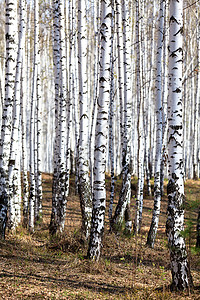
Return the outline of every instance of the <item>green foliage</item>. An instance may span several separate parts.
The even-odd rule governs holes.
[[[105,263],[106,267],[110,266],[110,260],[109,259],[105,259]]]
[[[191,247],[191,249],[190,250],[192,255],[200,256],[200,248],[195,247]]]
[[[166,281],[166,276],[167,274],[165,270],[164,266],[159,266],[160,270],[160,275],[163,281]]]
[[[79,253],[78,256],[80,260],[84,260],[84,255],[81,253]]]

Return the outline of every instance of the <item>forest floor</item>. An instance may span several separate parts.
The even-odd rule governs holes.
[[[198,207],[200,203],[200,181],[188,180],[185,185],[186,197],[186,229],[185,233],[191,270],[195,287],[193,293],[189,291],[182,293],[171,293],[169,289],[171,278],[169,259],[169,254],[165,232],[167,200],[166,193],[163,198],[158,233],[154,249],[145,246],[152,214],[153,203],[152,196],[145,195],[143,213],[143,223],[141,233],[138,237],[132,236],[125,236],[122,232],[117,235],[109,232],[109,225],[107,216],[101,260],[97,263],[86,259],[87,248],[82,241],[80,230],[81,222],[79,199],[75,192],[74,179],[70,180],[70,194],[68,198],[65,234],[61,239],[50,239],[48,229],[51,210],[51,191],[52,177],[48,174],[43,174],[43,222],[38,224],[34,234],[30,234],[20,226],[15,233],[7,233],[6,240],[0,243],[0,299],[100,299],[186,299],[200,299],[200,253],[195,250],[195,230]],[[132,198],[131,209],[134,216],[134,195],[136,191],[136,182],[133,178],[132,187]],[[120,189],[120,179],[116,183],[116,190],[115,205]],[[108,192],[110,181],[107,177]]]

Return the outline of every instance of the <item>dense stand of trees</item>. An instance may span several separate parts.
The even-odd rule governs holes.
[[[100,257],[104,227],[106,200],[105,176],[106,172],[111,174],[111,193],[109,205],[110,230],[119,231],[125,221],[125,232],[139,234],[142,224],[143,192],[145,179],[147,181],[148,193],[151,194],[150,178],[154,177],[154,206],[151,225],[148,236],[147,245],[154,247],[158,225],[164,178],[168,176],[168,210],[166,230],[169,244],[172,275],[172,288],[181,290],[192,287],[192,279],[188,264],[185,242],[180,233],[184,228],[184,179],[189,178],[197,179],[200,175],[199,143],[200,129],[199,115],[200,83],[199,68],[200,60],[200,41],[199,2],[178,0],[160,1],[77,0],[14,1],[13,0],[0,1],[1,16],[0,39],[0,91],[1,107],[0,170],[0,237],[4,240],[6,226],[14,231],[21,221],[32,233],[35,229],[35,225],[42,217],[42,172],[53,172],[51,221],[49,227],[51,235],[61,235],[64,230],[70,171],[75,174],[82,215],[82,232],[88,243],[88,257],[97,261]],[[130,206],[131,196],[131,178],[134,174],[138,178],[137,195],[135,203],[135,216],[131,216]],[[113,213],[114,184],[116,175],[121,175],[122,185],[117,205]],[[199,247],[200,223],[198,216],[197,225],[197,246]]]

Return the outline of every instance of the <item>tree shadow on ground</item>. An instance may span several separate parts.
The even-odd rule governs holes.
[[[101,293],[118,294],[123,294],[129,290],[129,288],[127,287],[114,285],[107,283],[99,282],[92,280],[94,281],[85,281],[78,276],[76,275],[71,275],[68,277],[62,278],[58,278],[51,276],[42,276],[34,274],[26,274],[20,275],[16,274],[13,272],[3,271],[0,275],[0,279],[7,278],[17,278],[22,280],[24,279],[30,283],[32,278],[32,280],[37,280],[39,286],[42,283],[53,283],[57,285],[62,285],[62,288],[69,288],[78,289],[83,288],[96,292]],[[74,277],[74,279],[71,278]],[[131,292],[131,287],[130,290]]]

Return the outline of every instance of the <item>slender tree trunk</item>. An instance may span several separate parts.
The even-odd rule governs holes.
[[[60,124],[59,115],[60,109],[59,105],[60,101],[60,44],[59,21],[59,0],[54,2],[53,11],[53,29],[54,27],[53,36],[53,59],[54,63],[55,97],[55,128],[54,151],[53,173],[52,194],[52,208],[50,226],[50,232],[53,236],[57,231],[58,221],[58,196],[59,174],[59,149],[60,129],[59,131]]]
[[[154,187],[154,206],[152,219],[150,229],[148,234],[147,243],[150,247],[154,247],[155,240],[157,232],[160,212],[161,196],[161,172],[162,150],[162,93],[162,65],[163,43],[163,39],[164,17],[164,2],[165,1],[161,0],[160,5],[159,19],[158,34],[157,60],[156,93],[156,119],[157,123],[156,136],[156,149],[155,164]]]
[[[182,110],[182,63],[183,53],[182,44],[183,22],[183,1],[171,0],[170,3],[170,25],[169,48],[169,87],[168,110],[169,131],[168,138],[169,168],[169,180],[167,188],[168,200],[166,231],[168,237],[168,241],[170,253],[171,268],[172,276],[172,290],[184,290],[192,287],[192,280],[188,263],[185,241],[181,234],[184,228],[184,199],[183,162],[183,133]]]
[[[140,73],[141,65],[141,55],[140,51],[141,49],[140,45],[141,41],[140,26],[140,18],[139,11],[140,13],[139,1],[137,1],[136,4],[136,30],[137,52],[137,64],[136,69],[137,83],[137,125],[138,147],[137,163],[138,171],[138,184],[137,188],[136,209],[134,225],[134,231],[136,234],[139,233],[141,225],[142,219],[143,196],[144,176],[144,141],[143,118],[143,100],[141,96],[141,71]]]
[[[21,86],[22,84],[21,91],[21,121],[22,141],[22,185],[23,205],[23,225],[26,229],[27,228],[28,222],[28,206],[29,190],[28,192],[29,186],[28,180],[27,163],[27,153],[26,132],[26,114],[25,112],[26,106],[25,104],[29,101],[25,101],[27,100],[26,87],[26,80],[24,74],[24,72],[22,72],[21,77]],[[25,59],[25,54],[23,58],[23,63],[24,67],[21,69],[24,70],[26,65],[24,61]]]
[[[37,52],[37,70],[36,91],[36,126],[35,124],[36,130],[36,136],[35,140],[36,150],[37,155],[36,153],[37,160],[35,161],[36,167],[35,173],[36,191],[36,201],[35,218],[35,222],[36,222],[42,219],[42,160],[42,144],[41,146],[42,140],[42,118],[43,120],[42,111],[42,100],[41,79],[41,67],[40,40],[39,19],[39,6],[38,9],[35,13],[36,13],[35,21],[37,24],[36,34]]]
[[[164,194],[164,178],[166,173],[165,169],[167,164],[166,165],[166,160],[167,152],[166,154],[167,134],[167,107],[168,87],[168,67],[167,69],[168,63],[168,56],[166,55],[168,50],[167,48],[168,46],[168,36],[169,38],[167,25],[168,15],[168,3],[169,2],[165,1],[164,9],[165,13],[164,21],[163,40],[163,65],[162,63],[163,69],[163,74],[162,87],[163,85],[162,94],[162,141],[163,147],[162,145],[162,150],[161,173],[160,183],[161,189],[161,198]]]
[[[131,100],[131,88],[130,84],[131,76],[130,51],[130,30],[129,1],[122,1],[122,14],[123,36],[123,49],[124,81],[124,101],[123,108],[124,106],[123,117],[124,122],[123,129],[124,127],[123,138],[122,161],[122,170],[123,180],[122,187],[118,204],[116,208],[115,214],[113,218],[113,225],[117,228],[121,228],[123,220],[125,215],[125,211],[128,210],[127,215],[128,219],[126,224],[128,232],[131,232],[132,227],[132,223],[130,219],[130,209],[131,187],[131,174],[132,170],[131,155],[131,115],[132,111]]]
[[[93,202],[92,221],[90,238],[88,252],[88,257],[94,260],[98,260],[100,256],[104,227],[106,199],[105,176],[106,163],[107,151],[108,129],[108,113],[110,94],[110,62],[111,40],[111,23],[112,11],[111,2],[108,0],[101,0],[101,17],[100,40],[101,45],[100,50],[100,63],[99,94],[97,118],[95,137],[94,164],[94,179]]]
[[[199,10],[200,6],[199,3],[196,3],[197,24],[196,30],[197,44],[197,72],[196,87],[195,96],[194,94],[195,100],[194,119],[194,136],[193,143],[194,141],[193,150],[193,178],[196,179],[198,178],[198,154],[197,147],[199,139],[198,136],[198,115],[199,111],[200,93],[200,76],[199,72],[200,62],[200,31],[199,14],[200,16]]]
[[[108,217],[109,215],[110,227],[112,224],[112,215],[114,198],[115,188],[115,182],[114,175],[115,177],[114,160],[114,136],[113,132],[114,122],[114,96],[115,98],[114,91],[114,4],[112,7],[111,32],[111,46],[110,67],[111,72],[110,97],[109,118],[109,157],[110,161],[111,177],[110,199],[109,206],[109,210]]]
[[[32,86],[31,105],[30,128],[30,158],[29,162],[30,168],[30,184],[29,207],[29,229],[32,233],[34,230],[35,217],[37,209],[36,180],[36,173],[35,175],[36,167],[36,161],[37,157],[36,146],[36,134],[35,136],[36,128],[35,129],[36,123],[35,121],[36,117],[36,112],[37,92],[37,88],[38,66],[38,29],[38,0],[34,0],[34,58],[33,69]]]
[[[200,55],[200,26],[199,17],[200,13],[199,8],[200,10],[200,5],[199,3],[195,4],[197,5],[197,60],[198,64],[197,81],[197,85],[196,100],[199,105],[200,91]],[[197,221],[197,234],[196,247],[200,248],[200,208],[199,206],[199,211]],[[197,168],[194,167],[195,172],[197,173]],[[198,132],[198,127],[197,125],[196,132]],[[199,115],[198,113],[197,118],[198,120],[198,115]],[[197,138],[197,137],[198,136],[194,137]],[[198,106],[197,109],[198,111]],[[199,111],[197,112],[199,113]],[[196,154],[197,156],[197,153]],[[199,174],[198,175],[199,177]]]
[[[55,157],[54,162],[54,170],[53,185],[52,189],[53,193],[52,200],[52,210],[50,226],[50,232],[52,235],[58,233],[63,233],[64,229],[66,209],[66,199],[68,187],[67,170],[66,156],[67,136],[66,132],[67,132],[66,120],[67,112],[66,106],[67,104],[67,77],[66,66],[65,23],[64,4],[63,0],[59,0],[54,2],[54,49],[55,95],[55,122],[56,132],[54,148]]]
[[[122,1],[120,1],[116,0],[116,25],[117,45],[117,66],[118,86],[119,101],[120,107],[120,141],[123,149],[122,141],[123,142],[124,127],[123,112],[123,85],[124,87],[122,74],[123,68],[122,70],[123,64],[122,65],[123,53],[123,46],[122,48],[123,41],[122,28],[121,23],[121,19],[120,19],[122,11]],[[121,153],[121,148],[120,151]]]
[[[86,13],[85,0],[79,0],[78,3],[78,56],[79,92],[80,122],[79,145],[78,157],[79,179],[79,192],[80,200],[82,215],[82,228],[85,235],[86,239],[88,239],[90,231],[91,224],[92,208],[92,197],[90,184],[89,173],[89,155],[88,151],[89,137],[89,126],[88,103],[87,80],[87,50],[87,30]]]
[[[13,121],[11,141],[10,155],[9,172],[10,206],[9,204],[9,229],[15,229],[21,220],[21,185],[20,162],[20,151],[21,149],[19,139],[20,117],[20,106],[21,86],[21,82],[22,62],[24,53],[25,41],[25,13],[26,9],[24,0],[21,0],[19,6],[20,4],[20,28],[18,48],[17,60],[15,80],[15,98],[13,114]]]
[[[16,40],[17,34],[17,27],[16,23],[17,17],[17,2],[13,0],[6,0],[6,28],[5,32],[6,36],[6,53],[5,76],[5,101],[4,101],[1,131],[0,152],[0,239],[5,239],[5,231],[7,218],[8,200],[9,195],[8,186],[8,170],[10,151],[11,138],[12,120],[13,112],[14,94],[16,62],[16,48],[17,44]]]
[[[64,229],[66,210],[67,199],[66,197],[68,192],[67,171],[67,167],[68,163],[66,156],[67,134],[66,135],[67,129],[67,124],[66,120],[67,114],[67,79],[66,58],[66,54],[65,25],[64,2],[64,0],[60,0],[59,11],[59,19],[60,41],[60,61],[61,65],[60,74],[60,113],[59,117],[60,121],[60,130],[59,153],[59,182],[58,205],[58,229],[60,233],[63,233]]]
[[[96,46],[96,50],[94,56],[95,60],[94,75],[94,79],[93,79],[95,83],[94,88],[94,95],[92,112],[91,119],[90,131],[89,148],[90,169],[90,180],[91,190],[93,194],[93,172],[94,148],[94,143],[93,143],[95,131],[95,126],[97,111],[98,89],[99,91],[99,65],[100,47],[98,46],[100,43],[100,5],[99,1],[96,1],[96,7],[95,5],[96,15],[95,13],[96,17],[94,24],[95,25],[96,23],[96,30],[95,28],[96,36],[96,40],[95,44]]]

